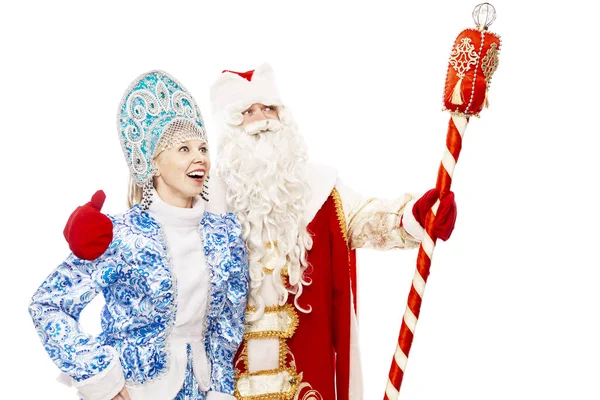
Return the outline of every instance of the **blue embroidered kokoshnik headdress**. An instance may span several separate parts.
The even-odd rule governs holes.
[[[151,71],[140,76],[129,86],[120,103],[117,118],[117,126],[121,143],[133,182],[144,189],[150,187],[155,170],[153,158],[163,150],[184,141],[197,139],[206,141],[206,135],[201,114],[195,101],[187,90],[170,75],[161,71]]]

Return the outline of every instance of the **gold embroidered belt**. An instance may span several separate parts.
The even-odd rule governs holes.
[[[280,369],[262,371],[254,373],[245,373],[240,375],[237,379],[237,387],[236,396],[242,399],[254,399],[285,400],[292,399],[297,392],[301,381],[301,377],[297,372],[290,368]]]
[[[288,303],[283,306],[273,306],[265,307],[264,315],[259,320],[250,322],[248,321],[256,310],[252,307],[248,307],[246,314],[245,335],[245,339],[260,339],[273,338],[288,339],[292,337],[299,323],[299,318],[296,311],[293,306]]]

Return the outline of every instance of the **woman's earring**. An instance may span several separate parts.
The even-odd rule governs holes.
[[[208,188],[209,188],[207,184],[209,181],[210,177],[208,174],[207,176],[204,183],[202,191],[200,194],[201,198],[207,202],[209,201],[208,194],[209,196]]]
[[[152,180],[145,182],[143,186],[142,187],[142,197],[141,206],[143,211],[147,211],[149,208],[152,202],[152,193],[153,187]]]
[[[160,171],[159,171],[157,166],[154,160],[152,160],[150,164],[151,166],[152,175],[155,177],[161,176],[160,175]]]

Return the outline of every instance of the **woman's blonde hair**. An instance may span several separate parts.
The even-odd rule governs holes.
[[[132,176],[131,175],[129,180],[128,195],[128,207],[132,207],[133,205],[141,203],[142,199],[142,188],[136,184]]]

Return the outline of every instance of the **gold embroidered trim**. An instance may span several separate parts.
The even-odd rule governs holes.
[[[287,339],[279,338],[279,368],[270,370],[257,371],[253,373],[247,372],[241,373],[237,367],[235,371],[236,387],[234,394],[237,400],[300,400],[300,395],[302,400],[323,400],[322,395],[316,390],[312,389],[312,385],[303,381],[303,372],[298,373],[295,358],[287,343]],[[248,362],[248,353],[247,340],[245,340],[240,359],[235,363],[243,362],[245,366],[245,371],[249,371]],[[270,309],[277,308],[275,306]]]
[[[288,352],[289,353],[293,360],[293,355],[287,344],[287,340],[283,338],[279,338],[279,368],[282,369],[286,367],[286,362]],[[296,372],[297,370],[295,363],[295,362],[290,365],[291,369],[292,367]]]
[[[486,84],[489,85],[491,78],[493,74],[496,70],[498,66],[498,52],[496,43],[492,43],[486,54],[483,58],[481,62],[481,68],[483,73],[485,77]]]
[[[468,71],[471,69],[471,65],[476,66],[479,56],[470,38],[462,38],[459,44],[458,44],[453,48],[449,59],[449,63],[454,69],[459,79],[463,79]]]
[[[273,306],[265,307],[264,315],[257,321],[248,322],[249,314],[255,312],[256,308],[251,306],[247,307],[246,315],[245,333],[244,337],[246,340],[251,339],[283,338],[287,339],[292,337],[296,330],[299,324],[299,318],[295,309],[290,303],[283,306]]]
[[[280,309],[285,307],[289,305],[290,304],[286,304],[283,306],[275,305],[269,306],[265,306],[264,311],[265,313],[270,312],[270,313],[279,311]],[[256,312],[257,308],[254,306],[248,305],[246,309],[247,314],[248,312],[253,313],[251,312]]]
[[[336,211],[337,218],[340,225],[340,228],[347,247],[348,257],[348,264],[350,269],[351,264],[350,245],[348,236],[347,225],[343,208],[341,197],[338,192],[336,188],[334,188],[331,194],[334,200]]]
[[[348,238],[347,225],[343,208],[341,197],[338,192],[336,188],[334,188],[331,194],[334,200],[336,212],[342,233],[345,241],[348,243]]]
[[[298,391],[299,387],[302,382],[302,374],[298,374],[293,368],[280,368],[276,369],[260,371],[252,373],[242,373],[237,378],[237,384],[234,394],[237,399],[242,400],[291,400]],[[260,393],[261,390],[283,390],[285,391]],[[253,394],[258,392],[260,394]]]
[[[279,367],[278,371],[286,368],[286,363],[287,355],[290,354],[292,361],[290,364],[291,368],[296,369],[294,357],[290,350],[286,339],[280,337],[279,342],[279,354],[278,361]],[[237,377],[243,375],[238,367],[240,362],[243,362],[245,371],[249,371],[248,350],[248,344],[246,339],[244,341],[241,353],[235,364],[234,372],[236,377],[237,382]]]
[[[234,394],[237,400],[299,400],[302,394],[302,400],[323,400],[322,395],[316,390],[312,389],[312,385],[303,381],[303,372],[298,373],[294,356],[291,352],[285,339],[280,339],[280,367],[276,369],[260,371],[252,373],[240,373],[236,370],[236,388]],[[288,354],[290,358],[289,365],[285,367]]]
[[[323,396],[317,390],[313,390],[311,385],[307,383],[302,383],[298,389],[298,391],[294,397],[293,400],[324,400]],[[301,393],[305,388],[308,391],[303,394],[302,399],[299,397]]]

